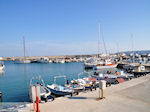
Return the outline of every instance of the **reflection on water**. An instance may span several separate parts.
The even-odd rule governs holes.
[[[26,69],[27,71],[26,64],[24,64],[24,73],[23,71],[24,75],[24,87],[27,87],[27,74]]]

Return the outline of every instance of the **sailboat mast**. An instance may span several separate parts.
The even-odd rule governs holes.
[[[104,38],[103,33],[104,32],[100,32],[103,34],[101,35],[103,42],[106,55],[107,53],[107,51]]]
[[[132,47],[133,59],[133,63],[134,61],[134,47],[133,38],[133,34],[131,34],[132,43]]]
[[[99,59],[100,49],[100,21],[98,24],[98,57]]]
[[[25,40],[23,36],[23,43],[24,55],[24,60],[26,56],[25,51]]]
[[[117,54],[119,58],[119,43],[118,42],[116,43],[117,49]]]

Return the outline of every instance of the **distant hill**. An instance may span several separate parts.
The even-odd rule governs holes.
[[[141,54],[139,55],[144,54],[149,54],[150,52],[150,50],[142,50],[140,51],[134,51],[134,53]],[[133,53],[133,51],[127,51],[125,52],[121,52],[124,53],[128,55],[132,53]]]

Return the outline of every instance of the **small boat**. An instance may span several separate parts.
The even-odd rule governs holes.
[[[138,67],[138,69],[131,70],[133,71],[131,73],[136,77],[137,77],[144,75],[148,75],[146,74],[150,73],[150,71],[145,69],[145,66],[141,65]]]
[[[64,78],[66,83],[66,76],[57,76],[55,77],[54,78],[54,84],[50,85],[47,85],[47,87],[51,92],[53,94],[57,96],[60,96],[71,95],[71,97],[74,91],[72,87],[59,85],[56,84],[56,79],[59,78]]]
[[[126,80],[128,80],[134,78],[134,75],[133,74],[125,73],[124,71],[120,71],[119,76],[118,74],[117,78],[122,78]]]
[[[85,90],[88,89],[92,90],[93,87],[92,82],[93,81],[90,81],[86,78],[82,78],[84,79],[79,79],[75,80],[77,83],[79,85],[85,89]]]
[[[114,74],[104,74],[104,79],[107,83],[111,84],[115,84],[118,83],[117,79],[118,77]]]
[[[79,76],[83,74],[84,72],[78,74],[78,78],[78,79],[70,81],[73,83],[71,84],[75,84],[75,83],[81,87],[79,88],[83,87],[81,88],[85,90],[87,89],[90,89],[92,92],[92,90],[95,86],[94,85],[96,81],[91,78],[92,77],[79,78]]]
[[[50,58],[45,57],[42,57],[36,61],[38,62],[36,63],[50,63],[52,61],[48,59]]]
[[[0,66],[0,71],[3,71],[5,68],[4,62],[2,62],[2,64]]]
[[[65,63],[65,60],[63,59],[59,61],[61,62],[59,63]]]
[[[94,67],[95,66],[91,63],[84,63],[84,68],[87,69],[93,69]]]
[[[38,95],[40,99],[45,101],[46,103],[49,99],[53,99],[54,101],[54,99],[51,95],[51,94],[50,90],[46,87],[44,81],[40,78],[42,77],[32,77],[31,81],[30,79],[29,93],[30,98],[31,102],[34,102],[36,98],[36,94]],[[37,90],[37,93],[36,92]]]
[[[84,68],[87,69],[93,69],[93,68],[95,64],[94,65],[95,59],[93,58],[89,58],[85,60],[84,64]]]
[[[104,80],[109,84],[113,84],[117,83],[117,77],[118,79],[117,75],[113,74],[105,74],[98,72],[97,74],[96,72],[91,76],[94,77],[98,80]]]

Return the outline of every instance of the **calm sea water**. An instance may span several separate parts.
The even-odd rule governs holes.
[[[80,73],[84,71],[84,68],[83,63],[66,63],[62,64],[60,63],[42,64],[38,63],[22,64],[14,64],[13,62],[9,61],[10,62],[5,62],[5,72],[1,73],[0,74],[0,90],[3,94],[2,98],[2,102],[29,102],[29,97],[28,92],[29,88],[30,80],[33,76],[38,76],[40,75],[46,84],[52,84],[53,82],[54,77],[60,75],[64,75],[66,76],[68,80],[76,79],[78,77],[78,73]],[[65,79],[58,79],[56,83],[61,84],[65,83],[64,80]]]

